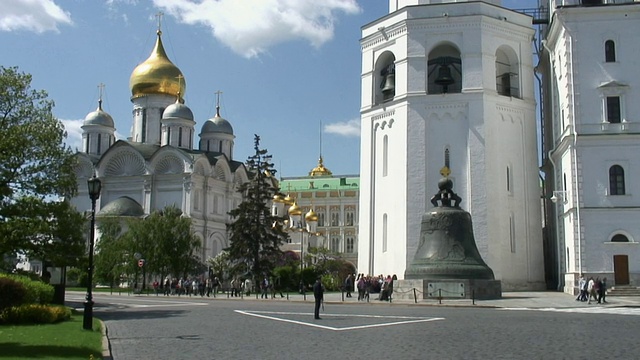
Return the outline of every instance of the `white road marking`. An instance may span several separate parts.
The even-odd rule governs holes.
[[[383,323],[345,327],[340,328],[323,325],[313,322],[314,323],[287,319],[270,315],[300,315],[311,316],[311,313],[281,312],[239,310],[235,310],[235,312],[245,315],[268,319],[278,321],[297,324],[307,326],[336,331],[354,330],[379,327],[400,325],[423,322],[429,322],[433,321],[444,320],[444,318],[429,318],[419,317],[397,316],[366,315],[356,314],[322,314],[323,317],[359,317],[381,319],[407,319],[403,321],[396,321],[387,323]]]
[[[185,306],[204,306],[209,305],[209,303],[168,300],[161,300],[149,299],[134,297],[127,297],[125,301],[121,297],[98,296],[94,296],[93,300],[98,303],[102,302],[108,305],[119,306],[117,305],[135,308],[166,307]],[[84,296],[80,297],[76,296],[67,296],[67,299],[74,300],[85,300]]]
[[[539,311],[552,312],[575,313],[600,314],[623,315],[640,315],[640,308],[618,307],[602,307],[595,306],[591,307],[569,308],[501,308],[498,310],[519,311]]]

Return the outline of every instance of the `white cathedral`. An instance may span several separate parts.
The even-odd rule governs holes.
[[[500,1],[426,0],[389,0],[389,14],[362,27],[361,157],[358,258],[359,272],[402,276],[417,250],[422,214],[432,208],[429,199],[438,191],[437,182],[444,174],[450,177],[465,209],[472,214],[477,247],[505,290],[537,290],[549,287],[573,293],[579,275],[607,277],[610,286],[640,283],[640,194],[635,195],[634,175],[640,173],[640,127],[634,115],[640,114],[640,102],[635,102],[640,84],[637,55],[640,2],[628,0],[549,0],[529,13],[503,8]],[[537,119],[536,86],[541,93],[541,120]]]
[[[199,149],[193,148],[196,121],[192,112],[184,103],[186,84],[180,69],[169,60],[162,45],[161,32],[158,30],[155,46],[148,58],[133,70],[130,80],[133,119],[130,139],[115,141],[114,121],[110,115],[101,109],[101,100],[97,110],[87,115],[82,126],[82,152],[78,154],[79,164],[76,171],[79,186],[77,196],[71,200],[78,210],[91,209],[86,182],[94,173],[102,181],[102,190],[96,206],[96,220],[99,225],[101,217],[140,217],[173,204],[192,220],[194,231],[201,241],[202,247],[200,256],[203,261],[229,246],[226,225],[229,221],[228,211],[236,207],[242,200],[236,188],[249,179],[244,163],[233,160],[234,133],[231,124],[220,116],[219,105],[215,116],[205,122],[199,134]]]

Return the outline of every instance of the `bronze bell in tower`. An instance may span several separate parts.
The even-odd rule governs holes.
[[[385,97],[392,96],[395,94],[395,73],[393,72],[389,72],[391,73],[387,73],[381,85],[381,91],[384,96],[385,94]]]
[[[460,197],[452,191],[453,183],[447,176],[438,182],[439,192],[432,197],[431,201],[435,208],[423,214],[422,218],[419,245],[413,260],[405,272],[405,279],[462,279],[495,280],[494,273],[483,260],[478,251],[473,234],[471,215],[459,207]]]
[[[444,94],[448,91],[448,86],[454,84],[455,80],[453,79],[449,65],[440,65],[440,66],[438,70],[438,75],[434,82],[438,85],[442,86]]]

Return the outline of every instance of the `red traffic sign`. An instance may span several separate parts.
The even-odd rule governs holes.
[[[138,261],[138,265],[139,267],[143,267],[145,263],[145,260],[143,259],[139,259]]]

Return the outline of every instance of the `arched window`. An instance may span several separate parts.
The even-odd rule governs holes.
[[[428,94],[460,93],[462,88],[462,67],[460,51],[450,44],[444,44],[435,48],[429,53],[428,62],[428,79],[427,90]]]
[[[610,195],[625,195],[625,190],[624,169],[619,165],[614,165],[610,167],[609,172]]]
[[[621,234],[617,234],[612,237],[611,242],[629,242],[629,240],[625,235]]]
[[[615,62],[616,60],[615,47],[615,42],[612,40],[607,40],[605,43],[605,61],[608,62]]]
[[[395,58],[394,54],[388,51],[386,51],[379,56],[376,62],[374,76],[374,87],[373,91],[375,104],[380,104],[394,99],[396,93],[395,70]]]
[[[495,65],[496,73],[496,90],[499,95],[514,97],[520,97],[519,84],[519,67],[517,55],[511,48],[502,45],[496,52],[496,61]]]

